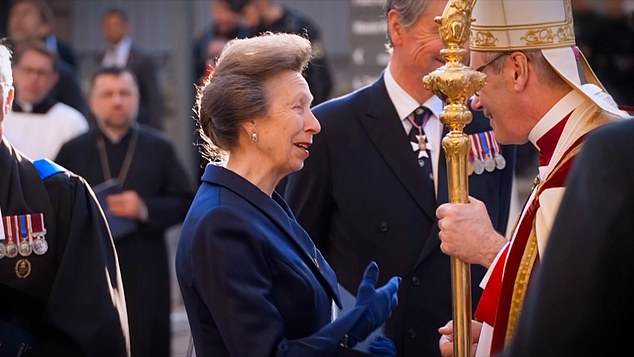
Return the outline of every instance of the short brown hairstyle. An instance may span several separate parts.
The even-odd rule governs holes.
[[[51,60],[52,68],[54,72],[59,72],[59,62],[57,54],[46,46],[46,45],[43,41],[33,40],[28,40],[26,41],[21,41],[16,43],[13,55],[13,66],[19,64],[24,54],[25,53],[32,50],[42,55],[47,57]]]
[[[230,151],[237,143],[240,124],[247,120],[266,113],[268,109],[268,101],[264,86],[266,80],[286,70],[301,72],[306,68],[311,55],[311,46],[308,40],[298,35],[282,33],[266,33],[259,36],[245,39],[234,39],[225,46],[210,77],[199,87],[195,111],[197,115],[198,130],[202,140],[202,155],[212,161],[221,161],[224,155],[223,151]]]
[[[90,92],[92,92],[94,88],[97,78],[104,76],[109,76],[120,77],[127,73],[132,77],[134,85],[138,92],[138,82],[135,75],[130,69],[126,67],[112,66],[102,66],[95,71],[92,75],[90,81]]]

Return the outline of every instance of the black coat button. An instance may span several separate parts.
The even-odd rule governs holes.
[[[419,278],[417,276],[413,276],[411,279],[411,282],[413,286],[420,286],[421,283]]]
[[[416,338],[416,334],[417,335],[415,330],[411,328],[407,330],[407,336],[409,339],[413,339]]]
[[[379,231],[382,232],[387,232],[389,229],[387,222],[383,221],[381,221],[379,225]]]

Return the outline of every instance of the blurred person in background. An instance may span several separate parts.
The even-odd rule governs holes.
[[[86,116],[88,112],[87,105],[79,84],[79,80],[77,76],[75,55],[71,47],[56,38],[53,32],[54,15],[51,9],[45,2],[38,0],[17,0],[12,2],[9,14],[7,34],[10,41],[14,43],[22,41],[44,41],[49,49],[58,55],[59,60],[59,79],[56,84],[51,90],[51,96],[57,100],[75,108]]]
[[[593,48],[600,35],[600,33],[596,31],[596,27],[602,20],[602,15],[596,10],[592,0],[571,0],[572,11],[574,24],[575,36],[577,44],[588,60],[592,63]]]
[[[253,31],[244,23],[242,13],[245,9],[245,5],[251,0],[213,0],[209,2],[209,12],[211,24],[206,28],[204,32],[195,39],[193,50],[194,74],[194,82],[198,85],[202,85],[212,71],[217,59],[227,42],[235,38],[245,38],[253,35]],[[199,178],[203,174],[207,161],[195,150],[191,150],[198,165]],[[197,145],[202,145],[202,140],[198,131],[194,134]]]
[[[170,280],[165,231],[172,226],[181,222],[191,201],[193,191],[183,166],[170,142],[163,133],[137,122],[139,99],[138,88],[131,70],[119,67],[106,67],[97,71],[92,77],[89,103],[98,125],[90,131],[68,142],[61,149],[55,161],[85,178],[95,191],[108,218],[118,255],[124,287],[130,327],[130,340],[132,356],[168,357],[170,353]]]
[[[12,109],[5,121],[5,134],[11,143],[29,158],[36,159],[47,158],[53,160],[64,143],[88,130],[88,121],[79,111],[51,97],[50,90],[57,82],[59,77],[58,66],[58,60],[55,53],[51,51],[41,41],[27,42],[18,43],[13,58],[14,83],[16,90],[15,98]]]
[[[629,111],[634,111],[634,65],[634,14],[625,12],[625,0],[606,0],[601,2],[604,16],[600,22],[591,25],[591,30],[597,35],[593,47],[591,62],[595,71],[607,89],[613,96],[617,103],[621,105]]]
[[[213,0],[209,2],[209,17],[211,24],[195,39],[194,46],[194,60],[195,82],[201,84],[201,80],[205,79],[209,72],[209,67],[214,65],[215,61],[226,44],[230,39],[248,37],[254,33],[245,25],[242,19],[242,11],[249,0]]]
[[[243,10],[247,23],[251,26],[254,33],[258,34],[268,31],[275,32],[294,33],[308,38],[312,45],[312,56],[311,61],[304,74],[314,98],[313,105],[317,105],[330,98],[333,87],[333,80],[320,30],[310,18],[296,10],[288,7],[275,0],[247,0],[248,4]]]
[[[130,23],[127,14],[122,9],[112,8],[103,13],[103,36],[107,43],[107,48],[102,55],[101,65],[105,67],[113,66],[127,68],[134,74],[139,90],[139,105],[138,122],[163,131],[163,98],[157,75],[157,70],[153,58],[136,44],[130,34]]]
[[[77,66],[76,57],[74,51],[70,45],[55,36],[54,31],[54,15],[52,9],[43,0],[12,0],[11,7],[9,15],[8,32],[13,41],[38,40],[42,40],[50,50],[57,54],[58,58],[71,68],[73,71],[77,71]]]
[[[51,97],[76,109],[86,116],[88,112],[86,101],[80,86],[76,68],[76,62],[74,53],[69,45],[61,41],[54,35],[53,30],[54,15],[51,9],[43,0],[17,0],[12,2],[9,14],[7,33],[10,41],[14,44],[21,41],[43,41],[50,50],[57,54],[59,60],[59,79],[56,84],[51,90]]]

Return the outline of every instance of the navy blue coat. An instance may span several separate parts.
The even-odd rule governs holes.
[[[329,101],[314,108],[314,113],[321,123],[322,131],[316,136],[304,168],[288,177],[286,197],[295,214],[336,272],[343,287],[350,292],[356,291],[356,281],[370,260],[376,261],[381,269],[379,284],[383,284],[393,275],[404,277],[399,288],[399,304],[387,324],[387,335],[395,341],[400,356],[439,356],[437,329],[452,318],[450,263],[448,256],[441,252],[435,211],[438,205],[448,201],[447,177],[444,153],[440,154],[438,180],[438,201],[423,185],[431,183],[420,168],[398,115],[388,95],[383,77],[372,84],[348,95]],[[513,177],[514,147],[502,147],[507,161],[506,169],[469,176],[469,194],[485,202],[495,228],[501,233],[505,233]],[[464,128],[468,134],[491,130],[488,120],[478,113],[474,113],[474,120]],[[477,286],[485,271],[481,266],[472,266],[473,303],[479,299],[481,289]]]
[[[339,302],[336,276],[306,233],[299,225],[286,203],[277,193],[270,197],[242,177],[222,167],[208,165],[203,176],[201,185],[184,222],[176,256],[176,271],[194,340],[197,356],[330,356],[339,354],[339,343],[358,319],[363,311],[357,310],[330,324],[332,301]]]

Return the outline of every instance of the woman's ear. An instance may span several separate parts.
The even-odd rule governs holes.
[[[242,131],[243,129],[246,133],[250,133],[255,130],[256,126],[256,121],[254,120],[246,120],[241,123]]]
[[[257,130],[256,120],[245,120],[247,121],[243,121],[240,125],[240,136],[244,136],[246,138],[250,138]]]

